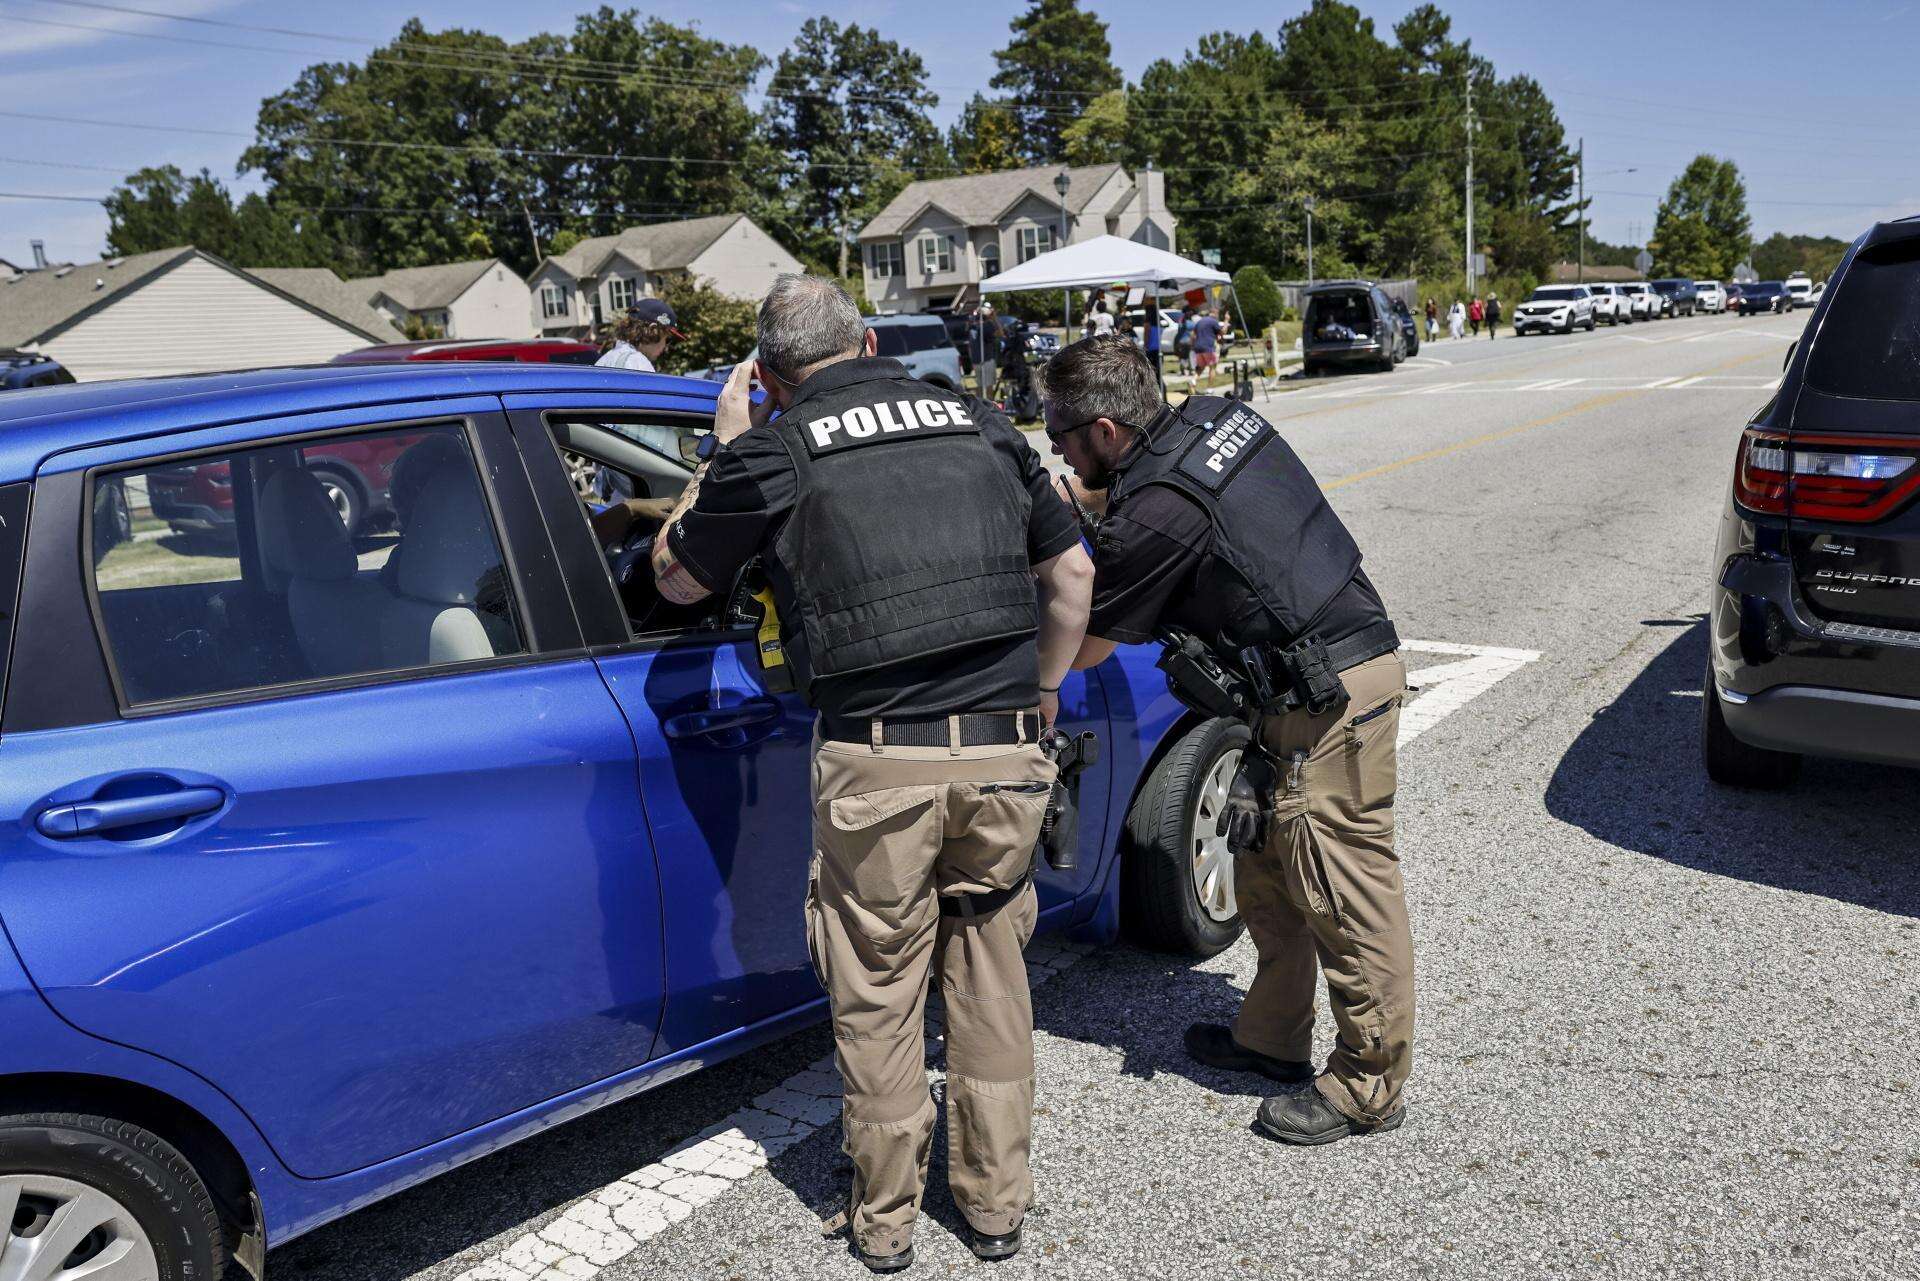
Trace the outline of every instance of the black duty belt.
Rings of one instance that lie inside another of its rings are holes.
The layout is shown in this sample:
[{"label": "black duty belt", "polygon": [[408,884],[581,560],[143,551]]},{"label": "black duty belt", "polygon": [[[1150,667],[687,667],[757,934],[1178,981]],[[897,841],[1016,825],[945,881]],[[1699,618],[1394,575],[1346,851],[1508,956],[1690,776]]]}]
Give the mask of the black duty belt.
[{"label": "black duty belt", "polygon": [[954,746],[951,720],[958,719],[958,743],[961,747],[1037,743],[1041,728],[1037,712],[995,712],[919,718],[868,718],[820,714],[819,723],[821,738],[829,741],[868,744],[874,743],[874,725],[879,724],[879,745],[890,746],[946,747]]},{"label": "black duty belt", "polygon": [[1345,671],[1362,663],[1399,648],[1400,641],[1393,623],[1389,620],[1382,620],[1326,647],[1330,668],[1336,673]]},{"label": "black duty belt", "polygon": [[971,918],[986,915],[1002,908],[1021,894],[1033,878],[1030,871],[1011,887],[963,895],[942,895],[938,897],[939,911],[944,917]]}]

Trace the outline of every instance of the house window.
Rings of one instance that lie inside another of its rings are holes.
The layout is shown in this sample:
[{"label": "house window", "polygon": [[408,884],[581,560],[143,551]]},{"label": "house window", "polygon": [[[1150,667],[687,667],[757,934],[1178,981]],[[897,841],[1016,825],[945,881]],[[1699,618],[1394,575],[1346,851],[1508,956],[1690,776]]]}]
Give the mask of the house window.
[{"label": "house window", "polygon": [[616,277],[610,278],[608,286],[608,299],[611,310],[617,314],[631,308],[634,302],[634,281],[630,278]]},{"label": "house window", "polygon": [[930,234],[920,238],[917,242],[921,272],[929,274],[953,271],[951,244],[945,237]]},{"label": "house window", "polygon": [[1017,256],[1018,262],[1024,263],[1053,248],[1053,232],[1050,227],[1040,226],[1025,226],[1019,229]]},{"label": "house window", "polygon": [[903,249],[901,244],[894,242],[875,243],[871,248],[871,272],[874,277],[881,278],[896,276],[904,273]]},{"label": "house window", "polygon": [[569,304],[567,294],[559,285],[552,283],[543,284],[540,291],[543,318],[550,319],[567,316],[569,312]]},{"label": "house window", "polygon": [[1000,272],[1000,250],[997,243],[989,243],[981,247],[979,252],[980,274],[982,278],[990,277]]}]

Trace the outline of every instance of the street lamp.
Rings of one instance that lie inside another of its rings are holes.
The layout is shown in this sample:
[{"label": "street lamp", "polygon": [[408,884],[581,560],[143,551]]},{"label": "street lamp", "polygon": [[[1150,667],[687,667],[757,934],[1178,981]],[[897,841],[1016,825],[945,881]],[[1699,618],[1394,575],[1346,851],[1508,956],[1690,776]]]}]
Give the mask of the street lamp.
[{"label": "street lamp", "polygon": [[1303,200],[1303,206],[1306,214],[1307,234],[1307,262],[1310,288],[1314,282],[1312,220],[1315,204],[1313,197],[1309,195]]},{"label": "street lamp", "polygon": [[[1067,239],[1067,216],[1066,197],[1071,184],[1070,175],[1064,167],[1057,175],[1053,184],[1060,200],[1060,247],[1064,247]],[[1063,324],[1065,331],[1063,339],[1070,339],[1072,331],[1071,312],[1071,289],[1063,289]]]}]

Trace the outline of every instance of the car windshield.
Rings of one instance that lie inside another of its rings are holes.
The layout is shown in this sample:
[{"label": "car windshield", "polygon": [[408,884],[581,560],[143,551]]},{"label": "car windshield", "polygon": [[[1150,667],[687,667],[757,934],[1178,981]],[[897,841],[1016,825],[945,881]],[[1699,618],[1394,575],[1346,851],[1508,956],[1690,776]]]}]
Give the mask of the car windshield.
[{"label": "car windshield", "polygon": [[1807,363],[1807,380],[1818,389],[1849,397],[1911,401],[1920,400],[1920,237],[1862,250],[1823,304],[1826,314]]},{"label": "car windshield", "polygon": [[1657,292],[1664,294],[1669,294],[1677,292],[1681,288],[1678,283],[1669,281],[1655,282],[1652,287]]},{"label": "car windshield", "polygon": [[1577,287],[1541,287],[1534,290],[1527,301],[1566,301],[1579,297]]},{"label": "car windshield", "polygon": [[1810,290],[1811,286],[1810,282],[1805,280],[1792,280],[1785,283],[1785,288],[1790,291]]},{"label": "car windshield", "polygon": [[1750,291],[1766,293],[1771,292],[1780,292],[1782,288],[1781,282],[1774,281],[1770,282],[1761,282],[1744,287]]},{"label": "car windshield", "polygon": [[1637,295],[1645,293],[1648,288],[1642,284],[1632,284],[1619,287],[1625,292]]}]

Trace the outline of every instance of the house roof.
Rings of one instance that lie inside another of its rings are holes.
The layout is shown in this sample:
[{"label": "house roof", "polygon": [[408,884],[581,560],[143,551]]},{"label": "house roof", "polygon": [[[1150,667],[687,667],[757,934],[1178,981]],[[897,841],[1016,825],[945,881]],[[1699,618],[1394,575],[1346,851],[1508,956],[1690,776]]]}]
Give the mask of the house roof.
[{"label": "house roof", "polygon": [[499,261],[489,259],[398,269],[373,277],[357,278],[347,283],[369,304],[376,294],[384,293],[410,312],[448,307]]},{"label": "house roof", "polygon": [[358,308],[359,317],[341,313],[267,277],[272,268],[259,273],[247,272],[190,245],[64,268],[33,272],[0,281],[0,347],[17,347],[40,342],[73,325],[114,300],[192,258],[199,257],[375,341],[387,341],[397,334],[384,320],[377,328],[367,321],[364,305]]},{"label": "house roof", "polygon": [[[1060,199],[1053,185],[1060,168],[1053,166],[1039,167],[911,182],[863,228],[858,239],[867,240],[899,234],[927,205],[937,205],[969,226],[993,225],[1013,205],[1030,193],[1057,207]],[[1080,214],[1116,172],[1124,172],[1117,163],[1066,168],[1070,181],[1066,202],[1069,214]]]},{"label": "house roof", "polygon": [[343,282],[332,270],[324,268],[256,268],[248,270],[249,274],[379,341],[388,341],[402,336],[386,317],[374,309],[355,282]]},{"label": "house roof", "polygon": [[541,266],[551,263],[575,279],[594,275],[611,255],[618,251],[644,269],[656,271],[679,270],[687,267],[745,215],[734,213],[630,227],[616,234],[581,240],[563,253],[546,257]]}]

